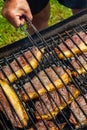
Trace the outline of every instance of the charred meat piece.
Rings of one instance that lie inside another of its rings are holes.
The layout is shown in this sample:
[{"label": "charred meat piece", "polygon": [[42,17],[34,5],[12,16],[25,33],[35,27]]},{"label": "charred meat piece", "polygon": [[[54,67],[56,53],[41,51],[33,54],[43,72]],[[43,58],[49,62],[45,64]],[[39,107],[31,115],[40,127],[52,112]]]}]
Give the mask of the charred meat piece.
[{"label": "charred meat piece", "polygon": [[[10,64],[9,62],[10,66],[10,67],[7,65],[3,67],[3,72],[4,70],[5,76],[1,70],[0,73],[0,78],[6,81],[7,81],[9,80],[11,83],[15,81],[15,79],[16,81],[18,77],[19,78],[25,75],[26,74],[27,74],[33,71],[33,69],[37,68],[38,65],[40,60],[41,60],[42,56],[44,52],[44,49],[42,48],[40,53],[40,51],[37,47],[34,46],[31,50],[32,51],[28,51],[24,52],[24,56],[24,57],[22,55],[17,57],[17,61],[15,60],[13,60]],[[27,60],[25,60],[25,58],[23,58],[26,57]],[[33,55],[34,53],[34,57]],[[11,70],[10,68],[11,66]],[[8,78],[8,80],[6,79]]]},{"label": "charred meat piece", "polygon": [[[10,120],[12,124],[14,127],[18,127],[21,128],[22,126],[17,116],[9,103],[6,98],[0,86],[0,111],[3,112],[4,115],[6,116],[7,120]],[[1,106],[1,104],[2,104],[2,105]],[[7,116],[8,116],[8,117],[7,118]],[[10,119],[8,119],[8,118],[9,118]]]},{"label": "charred meat piece", "polygon": [[[70,119],[69,119],[72,124],[74,124],[77,129],[80,126],[80,124],[82,125],[87,124],[87,94],[84,95],[86,97],[84,98],[83,96],[79,96],[76,100],[78,102],[78,104],[74,101],[72,102],[70,107],[73,112],[75,114],[75,116],[71,112]],[[79,107],[79,105],[81,106]],[[81,108],[83,109],[81,110]],[[86,98],[86,101],[85,98]],[[78,104],[80,104],[78,105]],[[80,107],[82,107],[80,108]],[[82,110],[84,110],[82,111]],[[75,117],[76,116],[76,118]],[[85,113],[85,114],[84,114]],[[80,122],[80,123],[79,123]]]},{"label": "charred meat piece", "polygon": [[[54,50],[59,58],[62,59],[67,58],[65,57],[69,58],[74,56],[73,55],[82,53],[83,52],[87,52],[87,34],[83,32],[79,32],[77,36],[77,34],[72,36],[71,39],[69,39],[65,40],[65,42],[60,44],[60,45],[57,46],[61,49],[61,52],[58,48],[54,48]],[[64,56],[63,54],[64,52]]]},{"label": "charred meat piece", "polygon": [[[12,71],[8,65],[3,67],[4,75],[2,71],[0,71],[0,79],[2,79],[5,80],[6,82],[8,82],[8,80],[11,82],[15,81],[17,79],[14,73]],[[5,74],[5,75],[4,74]]]},{"label": "charred meat piece", "polygon": [[[49,129],[49,130],[60,130],[60,129],[63,129],[64,126],[65,126],[66,123],[63,123],[63,124],[58,124],[58,126],[57,126],[52,121],[45,121],[43,122],[43,121],[40,121],[36,123],[36,128],[35,129],[34,128],[31,128],[27,130],[36,130],[37,127],[37,130],[46,130]],[[58,128],[58,127],[60,127]],[[59,129],[59,128],[61,128]],[[45,122],[45,123],[44,122]]]},{"label": "charred meat piece", "polygon": [[[54,67],[54,71],[52,68],[50,67],[45,69],[46,73],[43,71],[43,70],[38,73],[38,77],[36,76],[34,76],[32,80],[31,79],[32,84],[29,82],[28,82],[23,86],[24,88],[27,93],[27,95],[24,91],[24,90],[21,90],[21,94],[24,101],[28,101],[30,96],[31,99],[39,97],[38,96],[38,92],[41,96],[42,95],[47,92],[46,89],[49,91],[51,91],[55,89],[55,85],[57,89],[58,87],[58,89],[64,86],[64,83],[67,84],[69,83],[71,79],[69,75],[71,75],[71,73],[69,69],[66,69],[66,73],[62,67],[60,67],[54,66]],[[52,83],[49,79],[48,76],[49,76],[52,81]],[[55,70],[54,72],[55,69],[57,73],[58,73],[58,75],[55,73]],[[59,74],[59,77],[60,75],[61,79],[58,77]],[[33,87],[34,84],[35,89]],[[47,72],[48,75],[46,75]],[[42,83],[40,81],[41,79]],[[63,79],[63,83],[62,81]],[[53,84],[54,82],[54,86]],[[36,91],[34,90],[36,89]],[[28,96],[29,94],[29,98]]]},{"label": "charred meat piece", "polygon": [[[16,77],[16,79],[21,77],[25,75],[23,69],[24,68],[21,68],[18,64],[16,60],[14,60],[14,61],[10,63],[11,67],[12,67],[13,73]],[[16,80],[11,81],[14,82]],[[22,57],[21,55],[20,57]],[[18,58],[17,57],[17,59],[18,59]]]},{"label": "charred meat piece", "polygon": [[38,65],[42,57],[44,52],[44,48],[41,48],[40,50],[36,47],[34,46],[31,51],[28,51],[24,52],[24,56],[25,56],[28,62],[27,64],[25,60],[23,57],[19,57],[17,58],[18,60],[25,72],[27,74],[33,71],[33,69],[37,68]]},{"label": "charred meat piece", "polygon": [[[78,75],[78,73],[80,74],[85,74],[87,70],[87,52],[84,53],[83,55],[80,55],[77,57],[77,59],[75,58],[71,62],[73,70],[75,68],[75,70],[72,72],[73,75]],[[74,71],[77,70],[77,72]],[[77,73],[78,72],[78,73]]]},{"label": "charred meat piece", "polygon": [[[75,99],[73,98],[77,98],[80,93],[78,89],[72,84],[73,85],[67,86],[67,87],[70,91],[70,92],[67,90],[66,87],[65,87],[61,88],[57,91],[55,90],[49,93],[50,94],[46,94],[42,96],[40,96],[42,97],[38,99],[35,104],[35,109],[37,110],[36,113],[36,118],[39,119],[42,117],[44,119],[48,120],[54,117],[58,114],[60,110],[64,109],[67,105],[68,104],[69,104]],[[70,93],[71,92],[73,94],[71,95]],[[41,117],[39,116],[40,113]],[[59,90],[59,94],[58,92]],[[65,102],[64,100],[65,98]],[[39,114],[38,113],[39,111]]]},{"label": "charred meat piece", "polygon": [[[13,88],[6,83],[5,81],[1,80],[0,81],[0,86],[1,84],[0,93],[0,101],[1,101],[3,106],[7,113],[7,114],[14,126],[22,127],[19,121],[20,120],[22,123],[22,125],[27,126],[28,124],[29,119],[28,116],[24,107],[20,101]],[[19,118],[19,120],[18,119],[17,117],[10,106],[6,99],[4,94],[6,94],[7,97],[9,101],[13,107]],[[4,110],[0,108],[2,112],[3,110],[4,112]]]}]

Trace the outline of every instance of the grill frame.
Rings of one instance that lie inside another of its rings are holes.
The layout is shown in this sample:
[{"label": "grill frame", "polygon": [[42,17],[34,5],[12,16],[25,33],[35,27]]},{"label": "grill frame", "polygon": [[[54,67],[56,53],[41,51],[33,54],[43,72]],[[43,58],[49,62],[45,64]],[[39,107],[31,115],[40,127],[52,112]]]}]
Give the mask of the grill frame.
[{"label": "grill frame", "polygon": [[[50,35],[52,36],[55,35],[56,32],[62,33],[63,31],[71,28],[77,25],[77,24],[82,22],[82,21],[84,22],[87,18],[87,9],[85,9],[85,10],[77,14],[72,16],[69,18],[62,21],[61,22],[54,25],[40,32],[43,37],[43,38],[47,39],[51,36]],[[15,52],[15,53],[21,50],[22,49],[24,49],[28,47],[32,47],[32,45],[28,38],[29,37],[27,37],[22,39],[18,41],[16,41],[16,42],[1,48],[0,49],[0,59],[1,59],[10,55]],[[33,37],[33,40],[34,38],[37,43],[39,47],[40,46],[42,45],[40,41],[40,44],[38,41],[40,40],[38,39],[36,34],[35,34],[31,37]]]},{"label": "grill frame", "polygon": [[[84,22],[83,18],[84,19],[86,19],[87,17],[87,9],[82,12],[66,20],[65,20],[62,22],[53,26],[42,31],[41,33],[44,38],[48,40],[50,34],[53,38],[53,35],[55,35],[55,32],[61,33],[65,30],[69,29],[75,26],[79,23],[81,22],[82,23],[82,19],[83,21]],[[21,50],[23,49],[23,50],[28,47],[32,47],[32,44],[30,43],[28,38],[25,38],[16,42],[11,45],[1,48],[0,49],[0,63],[3,62],[3,59],[7,61],[8,58],[11,58],[9,57],[8,56],[14,53],[16,53]],[[33,37],[33,38],[37,43],[40,48],[43,44],[44,43],[39,42],[39,37],[38,39],[36,35],[31,36]],[[21,43],[21,48],[20,46]],[[7,58],[2,58],[5,57]]]}]

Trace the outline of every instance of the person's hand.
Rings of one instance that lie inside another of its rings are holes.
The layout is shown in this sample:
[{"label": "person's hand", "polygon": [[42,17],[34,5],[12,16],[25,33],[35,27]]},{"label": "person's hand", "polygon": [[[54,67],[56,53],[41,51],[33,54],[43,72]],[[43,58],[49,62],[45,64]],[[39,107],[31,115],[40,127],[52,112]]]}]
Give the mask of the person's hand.
[{"label": "person's hand", "polygon": [[18,27],[21,25],[23,25],[25,21],[25,17],[30,20],[32,21],[33,16],[32,15],[29,5],[26,0],[6,0],[4,6],[2,10],[2,14],[13,26]]}]

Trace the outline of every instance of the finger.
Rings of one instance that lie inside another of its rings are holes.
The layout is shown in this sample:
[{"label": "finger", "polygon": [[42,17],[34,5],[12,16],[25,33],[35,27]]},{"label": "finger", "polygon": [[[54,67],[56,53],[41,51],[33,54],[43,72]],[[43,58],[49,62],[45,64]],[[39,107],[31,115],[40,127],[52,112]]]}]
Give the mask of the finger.
[{"label": "finger", "polygon": [[27,19],[30,19],[28,20],[32,21],[33,17],[31,13],[29,15],[28,11],[26,15]]},{"label": "finger", "polygon": [[20,25],[24,25],[25,21],[25,20],[24,16],[23,18],[20,18]]},{"label": "finger", "polygon": [[2,11],[3,16],[15,27],[19,27],[20,23],[20,16],[18,15],[19,16],[15,16],[15,13],[7,11],[3,10],[5,11]]},{"label": "finger", "polygon": [[[22,26],[24,22],[23,18],[22,20],[19,14],[16,14],[18,15],[13,14],[11,15],[6,16],[8,21],[15,27],[17,28],[18,27],[22,24]],[[21,21],[22,21],[22,22],[21,23]]]},{"label": "finger", "polygon": [[25,17],[31,21],[32,21],[33,17],[33,15],[32,15],[29,5],[28,7],[27,5],[26,10],[24,10],[24,16],[27,16]]},{"label": "finger", "polygon": [[11,16],[13,17],[9,17],[7,18],[10,23],[15,27],[16,27],[16,28],[20,26],[21,22],[20,17],[18,16]]}]

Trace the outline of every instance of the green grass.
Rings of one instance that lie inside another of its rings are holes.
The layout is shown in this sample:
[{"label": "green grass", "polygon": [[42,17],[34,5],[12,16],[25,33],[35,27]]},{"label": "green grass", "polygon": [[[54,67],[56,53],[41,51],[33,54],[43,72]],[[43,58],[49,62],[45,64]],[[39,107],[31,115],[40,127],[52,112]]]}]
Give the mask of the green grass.
[{"label": "green grass", "polygon": [[[2,17],[1,12],[0,15],[0,47],[10,44],[16,41],[25,37],[24,31],[23,33],[20,29],[15,29],[6,19]],[[71,10],[61,5],[56,1],[58,0],[50,0],[51,10],[49,22],[49,26],[51,26],[56,23],[62,21],[62,20],[67,18],[71,16],[72,14]],[[3,0],[0,0],[0,13],[2,9],[4,3]]]},{"label": "green grass", "polygon": [[71,9],[64,7],[66,6],[61,5],[56,1],[58,0],[50,0],[51,10],[50,19],[49,20],[49,24],[50,26],[63,20],[71,16],[72,14]]}]

